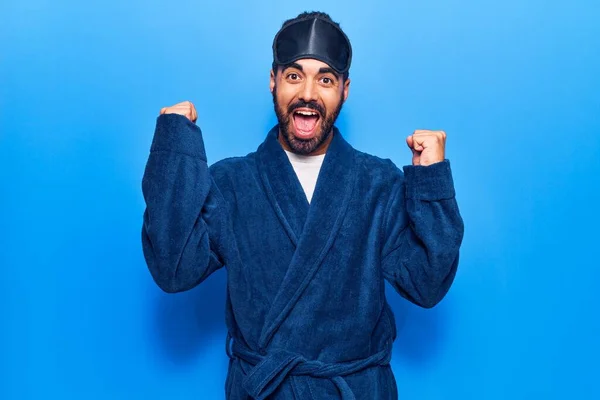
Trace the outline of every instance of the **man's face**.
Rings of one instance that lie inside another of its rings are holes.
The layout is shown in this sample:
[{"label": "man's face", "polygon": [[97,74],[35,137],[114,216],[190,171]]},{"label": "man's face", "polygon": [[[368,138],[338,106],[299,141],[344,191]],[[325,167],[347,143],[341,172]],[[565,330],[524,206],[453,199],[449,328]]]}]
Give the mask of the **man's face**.
[{"label": "man's face", "polygon": [[326,63],[313,59],[302,59],[284,68],[279,67],[279,72],[271,71],[270,87],[273,97],[276,114],[279,122],[282,144],[286,149],[299,154],[308,155],[323,154],[331,139],[331,131],[334,124],[348,95],[349,79],[342,82],[342,76],[333,71]]}]

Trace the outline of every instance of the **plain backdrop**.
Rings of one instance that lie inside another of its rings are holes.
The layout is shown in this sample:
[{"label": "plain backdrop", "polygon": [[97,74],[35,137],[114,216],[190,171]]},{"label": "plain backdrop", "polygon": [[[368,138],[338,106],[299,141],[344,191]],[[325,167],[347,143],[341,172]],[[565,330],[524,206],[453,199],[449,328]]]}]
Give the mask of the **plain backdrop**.
[{"label": "plain backdrop", "polygon": [[152,281],[141,252],[142,195],[141,180],[159,109],[187,99],[196,104],[210,162],[254,151],[276,120],[268,87],[272,39],[284,20],[306,10],[323,10],[339,21],[354,45],[350,95],[337,125],[357,149],[393,160],[399,167],[411,162],[404,138],[416,129],[444,129],[448,135],[447,148],[466,231],[457,278],[447,297],[436,308],[426,311],[408,303],[387,287],[399,330],[392,361],[401,399],[600,399],[600,290],[600,202],[600,4],[596,1],[487,0],[254,1],[24,1],[1,2],[0,13],[0,399],[223,399],[226,368],[224,311],[225,271],[219,271],[198,288],[175,296],[163,293]]}]

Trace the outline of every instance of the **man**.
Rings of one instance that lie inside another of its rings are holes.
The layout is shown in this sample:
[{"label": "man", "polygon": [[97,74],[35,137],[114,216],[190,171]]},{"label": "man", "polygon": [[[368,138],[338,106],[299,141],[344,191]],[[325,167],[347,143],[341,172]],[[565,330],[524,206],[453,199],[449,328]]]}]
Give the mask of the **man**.
[{"label": "man", "polygon": [[352,55],[350,42],[339,26],[323,13],[304,13],[284,23],[273,43],[274,62],[269,81],[278,122],[255,151],[243,157],[228,158],[208,167],[201,130],[196,124],[197,112],[189,101],[161,109],[143,181],[143,191],[147,207],[143,225],[143,250],[153,279],[161,289],[172,294],[193,288],[222,266],[227,269],[227,353],[230,359],[225,391],[227,399],[397,399],[396,383],[389,364],[396,334],[394,317],[386,301],[384,280],[388,280],[402,296],[421,307],[433,307],[445,296],[455,276],[464,227],[456,201],[449,161],[445,157],[445,132],[418,130],[406,139],[412,153],[412,164],[400,171],[392,162],[352,149],[334,124],[349,91],[349,71]]}]

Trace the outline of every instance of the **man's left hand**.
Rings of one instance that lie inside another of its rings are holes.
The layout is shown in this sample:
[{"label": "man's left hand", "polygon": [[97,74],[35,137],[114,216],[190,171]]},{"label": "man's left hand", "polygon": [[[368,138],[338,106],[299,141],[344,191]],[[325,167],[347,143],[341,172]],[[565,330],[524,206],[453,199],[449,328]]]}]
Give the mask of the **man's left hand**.
[{"label": "man's left hand", "polygon": [[413,165],[427,166],[445,160],[445,151],[446,133],[443,131],[421,130],[415,130],[412,135],[407,137],[406,141],[413,154],[412,161]]}]

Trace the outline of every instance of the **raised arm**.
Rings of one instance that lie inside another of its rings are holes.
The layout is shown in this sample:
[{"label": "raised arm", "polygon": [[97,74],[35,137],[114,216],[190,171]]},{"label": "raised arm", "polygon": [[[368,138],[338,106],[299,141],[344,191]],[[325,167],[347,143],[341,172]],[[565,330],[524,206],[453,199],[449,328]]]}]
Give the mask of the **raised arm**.
[{"label": "raised arm", "polygon": [[414,135],[407,137],[407,143],[413,154],[413,165],[404,167],[404,175],[398,170],[392,183],[393,190],[386,212],[385,234],[386,238],[382,253],[382,266],[385,277],[401,295],[417,305],[427,308],[433,307],[443,299],[453,282],[459,262],[459,250],[464,236],[464,225],[456,199],[451,168],[444,151],[446,136],[444,131],[415,131]]},{"label": "raised arm", "polygon": [[173,293],[188,290],[199,284],[224,264],[221,244],[227,231],[227,216],[222,198],[209,172],[201,129],[195,124],[196,113],[191,103],[185,101],[170,108],[163,108],[157,121],[149,156],[142,181],[142,190],[146,206],[143,217],[142,238],[143,253],[150,272],[157,285],[166,292]]},{"label": "raised arm", "polygon": [[453,281],[458,266],[460,245],[462,241],[464,228],[455,197],[449,161],[445,161],[429,166],[406,166],[404,178],[397,178],[395,189],[387,209],[386,240],[382,256],[382,264],[384,276],[401,295],[417,305],[427,308],[435,306],[447,293]]}]

